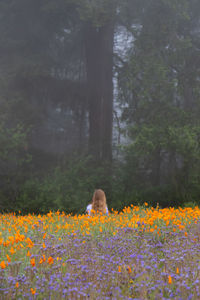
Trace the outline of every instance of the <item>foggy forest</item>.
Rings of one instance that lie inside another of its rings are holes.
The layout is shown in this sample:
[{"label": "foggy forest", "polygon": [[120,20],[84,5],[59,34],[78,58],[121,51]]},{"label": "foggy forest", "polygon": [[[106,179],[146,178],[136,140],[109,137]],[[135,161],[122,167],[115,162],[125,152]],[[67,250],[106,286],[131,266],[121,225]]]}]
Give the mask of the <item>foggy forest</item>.
[{"label": "foggy forest", "polygon": [[200,204],[200,29],[200,0],[27,0],[0,0],[0,208],[0,212],[46,213],[50,210],[63,210],[68,213],[83,213],[96,188],[102,189],[106,192],[108,208],[120,209],[131,204],[141,205],[146,201],[155,208],[158,202],[161,207],[192,205]]}]

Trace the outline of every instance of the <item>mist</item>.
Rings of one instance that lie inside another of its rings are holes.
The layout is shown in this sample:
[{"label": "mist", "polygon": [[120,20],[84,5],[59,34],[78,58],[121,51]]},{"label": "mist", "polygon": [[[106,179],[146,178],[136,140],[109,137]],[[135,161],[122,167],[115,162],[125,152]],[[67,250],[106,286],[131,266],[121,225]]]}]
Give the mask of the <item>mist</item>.
[{"label": "mist", "polygon": [[142,204],[147,200],[153,207],[159,203],[161,207],[185,205],[189,203],[199,204],[200,198],[200,50],[200,2],[193,0],[175,2],[155,0],[125,1],[106,0],[81,1],[75,0],[46,1],[26,0],[1,0],[0,6],[0,210],[44,213],[50,210],[62,210],[72,213],[83,213],[96,188],[103,189],[107,196],[108,207],[120,210],[126,205],[134,204]]}]

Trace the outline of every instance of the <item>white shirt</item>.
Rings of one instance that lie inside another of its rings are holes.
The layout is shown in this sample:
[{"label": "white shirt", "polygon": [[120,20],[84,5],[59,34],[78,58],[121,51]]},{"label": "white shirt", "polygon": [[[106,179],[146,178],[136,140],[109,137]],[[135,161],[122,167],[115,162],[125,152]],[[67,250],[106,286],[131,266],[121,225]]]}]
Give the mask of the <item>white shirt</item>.
[{"label": "white shirt", "polygon": [[[89,204],[86,209],[86,212],[90,215],[91,215],[92,205],[93,204]],[[108,216],[108,208],[106,205],[106,213]]]}]

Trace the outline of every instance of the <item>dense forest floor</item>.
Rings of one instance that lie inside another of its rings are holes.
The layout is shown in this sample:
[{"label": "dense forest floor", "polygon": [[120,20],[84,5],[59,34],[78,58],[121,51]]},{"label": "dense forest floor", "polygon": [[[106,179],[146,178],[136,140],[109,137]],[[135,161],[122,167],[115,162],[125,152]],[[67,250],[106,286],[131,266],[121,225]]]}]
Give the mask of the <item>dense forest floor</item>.
[{"label": "dense forest floor", "polygon": [[45,215],[38,215],[30,214],[25,216],[12,214],[0,214],[0,299],[122,299],[200,299],[200,211],[199,207],[191,208],[167,208],[163,209],[148,207],[147,203],[142,207],[135,206],[125,207],[122,212],[112,211],[108,216],[100,215],[89,216],[85,215],[67,215],[63,212],[49,213]]}]

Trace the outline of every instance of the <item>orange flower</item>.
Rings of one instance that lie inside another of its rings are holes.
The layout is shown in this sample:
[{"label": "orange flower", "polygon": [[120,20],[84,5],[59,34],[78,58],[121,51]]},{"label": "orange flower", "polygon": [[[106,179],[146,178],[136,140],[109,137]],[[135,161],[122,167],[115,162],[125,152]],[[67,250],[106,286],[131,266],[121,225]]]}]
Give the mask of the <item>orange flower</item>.
[{"label": "orange flower", "polygon": [[49,257],[48,260],[48,264],[50,264],[50,265],[54,263],[54,261],[53,257]]},{"label": "orange flower", "polygon": [[121,266],[118,266],[118,271],[120,274],[121,270]]},{"label": "orange flower", "polygon": [[17,282],[15,286],[16,286],[17,289],[19,286],[19,282]]},{"label": "orange flower", "polygon": [[133,271],[132,270],[130,266],[127,266],[127,270],[129,274]]},{"label": "orange flower", "polygon": [[29,251],[28,251],[26,255],[26,256],[30,257],[31,255]]},{"label": "orange flower", "polygon": [[43,255],[39,262],[41,264],[46,261],[46,259],[45,255]]},{"label": "orange flower", "polygon": [[36,289],[31,288],[30,290],[33,296],[34,294],[35,296],[36,290]]},{"label": "orange flower", "polygon": [[10,255],[6,255],[8,262],[11,262],[11,260],[9,256]]},{"label": "orange flower", "polygon": [[43,259],[41,258],[39,262],[41,265],[43,263]]},{"label": "orange flower", "polygon": [[30,259],[30,264],[31,262],[32,267],[35,267],[35,258],[31,258],[33,259]]},{"label": "orange flower", "polygon": [[12,255],[15,253],[15,249],[14,251],[13,247],[11,247],[10,252]]},{"label": "orange flower", "polygon": [[35,245],[34,244],[30,238],[28,238],[24,241],[27,243],[27,247],[31,248]]},{"label": "orange flower", "polygon": [[177,266],[176,273],[179,274],[179,268]]},{"label": "orange flower", "polygon": [[0,264],[1,268],[4,269],[6,268],[5,260],[4,262],[3,260]]},{"label": "orange flower", "polygon": [[168,283],[171,284],[172,284],[172,278],[169,274],[168,279]]}]

